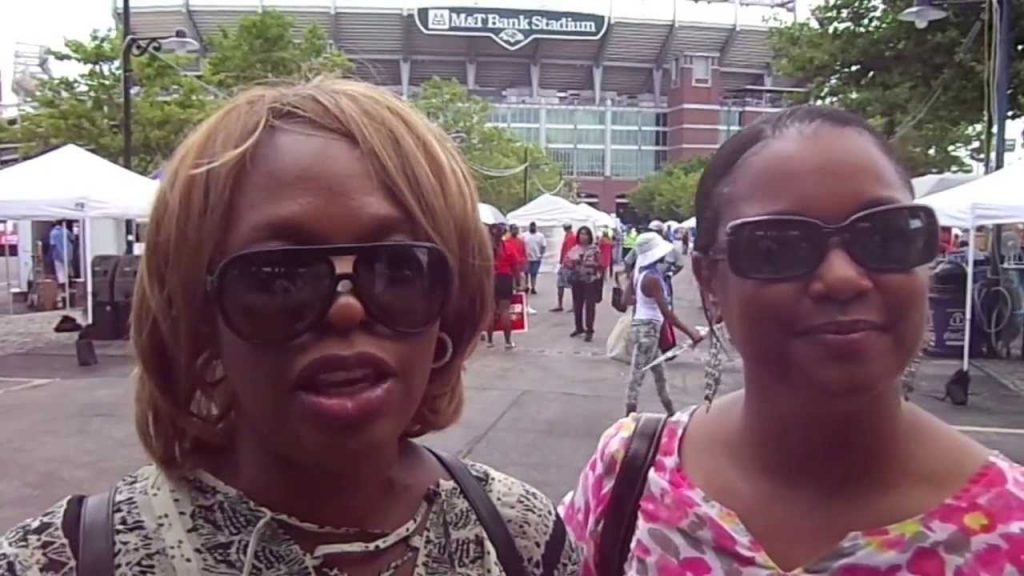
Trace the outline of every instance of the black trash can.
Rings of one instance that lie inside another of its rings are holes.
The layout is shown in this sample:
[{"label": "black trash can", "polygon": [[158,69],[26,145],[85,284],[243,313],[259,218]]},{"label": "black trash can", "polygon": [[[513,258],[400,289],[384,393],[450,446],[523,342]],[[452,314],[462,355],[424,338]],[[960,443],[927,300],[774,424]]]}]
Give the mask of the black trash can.
[{"label": "black trash can", "polygon": [[91,339],[98,340],[115,340],[121,338],[114,302],[114,281],[120,256],[112,255],[101,255],[94,257],[91,264],[92,268],[93,288],[91,296],[93,309],[92,320]]},{"label": "black trash can", "polygon": [[967,333],[966,304],[967,270],[961,265],[947,262],[941,265],[932,273],[929,297],[929,320],[928,324],[926,354],[936,357],[961,357]]}]

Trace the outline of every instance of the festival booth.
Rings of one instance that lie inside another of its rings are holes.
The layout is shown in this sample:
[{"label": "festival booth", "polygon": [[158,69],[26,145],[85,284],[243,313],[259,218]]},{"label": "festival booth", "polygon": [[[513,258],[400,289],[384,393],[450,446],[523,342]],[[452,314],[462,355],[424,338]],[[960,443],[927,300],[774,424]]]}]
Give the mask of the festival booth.
[{"label": "festival booth", "polygon": [[563,224],[570,223],[575,230],[582,226],[596,227],[597,222],[594,214],[563,198],[549,194],[544,194],[507,215],[508,222],[516,225],[525,230],[530,223],[536,223],[538,231],[547,238],[547,247],[541,266],[542,272],[551,272],[557,269],[559,256],[564,237]]},{"label": "festival booth", "polygon": [[[964,298],[964,317],[957,321],[964,327],[963,342],[963,370],[967,372],[972,348],[971,341],[975,303],[975,276],[976,230],[980,227],[987,227],[1003,224],[1015,224],[1024,222],[1024,163],[1018,163],[961,185],[917,199],[918,203],[930,206],[936,211],[940,225],[965,229],[968,235],[968,246],[966,261],[966,288]],[[998,289],[1004,289],[1001,283]]]},{"label": "festival booth", "polygon": [[[81,265],[85,278],[86,294],[93,294],[92,259],[93,254],[122,254],[124,241],[124,219],[147,218],[158,189],[158,182],[137,174],[74,145],[65,146],[0,171],[0,220],[80,220],[84,240],[81,244]],[[86,319],[92,321],[92,298],[86,297]],[[70,302],[70,282],[65,282],[65,302]]]}]

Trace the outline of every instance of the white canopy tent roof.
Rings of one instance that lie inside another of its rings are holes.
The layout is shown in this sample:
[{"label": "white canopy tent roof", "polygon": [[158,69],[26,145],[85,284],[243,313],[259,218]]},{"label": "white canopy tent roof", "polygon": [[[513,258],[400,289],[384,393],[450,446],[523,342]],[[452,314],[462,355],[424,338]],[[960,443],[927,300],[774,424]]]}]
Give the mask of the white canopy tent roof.
[{"label": "white canopy tent roof", "polygon": [[696,217],[690,217],[679,225],[685,229],[692,229],[696,227],[697,221]]},{"label": "white canopy tent roof", "polygon": [[941,192],[948,189],[956,187],[981,177],[975,174],[953,173],[944,173],[942,174],[930,174],[913,178],[911,181],[915,198],[922,198],[929,195]]},{"label": "white canopy tent roof", "polygon": [[575,206],[581,211],[591,216],[595,225],[599,228],[611,228],[615,227],[616,222],[613,216],[605,212],[599,210],[588,204],[582,203]]},{"label": "white canopy tent roof", "polygon": [[39,220],[97,218],[144,218],[148,216],[158,188],[158,182],[110,162],[73,144],[70,144],[0,171],[0,219],[35,219]]},{"label": "white canopy tent roof", "polygon": [[942,225],[963,228],[1024,222],[1024,163],[1016,163],[996,172],[958,186],[918,199],[918,203],[930,206],[935,210]]},{"label": "white canopy tent roof", "polygon": [[563,198],[549,194],[543,194],[525,205],[507,215],[508,221],[523,227],[534,221],[539,227],[561,226],[565,223],[570,223],[575,228],[585,225],[594,226],[594,217],[591,213],[581,210],[579,206]]}]

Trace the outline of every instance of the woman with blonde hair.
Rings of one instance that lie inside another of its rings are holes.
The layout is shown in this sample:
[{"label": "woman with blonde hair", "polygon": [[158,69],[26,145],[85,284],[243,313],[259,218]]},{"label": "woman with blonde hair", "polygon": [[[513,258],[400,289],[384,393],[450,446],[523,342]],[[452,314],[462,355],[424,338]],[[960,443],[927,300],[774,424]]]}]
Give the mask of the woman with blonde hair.
[{"label": "woman with blonde hair", "polygon": [[450,140],[400,99],[380,89],[350,81],[320,80],[298,87],[255,88],[235,98],[187,138],[170,161],[154,207],[132,313],[132,338],[139,362],[135,427],[153,463],[122,479],[110,492],[88,498],[72,497],[10,531],[0,542],[0,572],[7,574],[412,574],[572,574],[577,560],[550,502],[532,487],[489,468],[432,452],[412,440],[454,424],[463,405],[462,368],[492,309],[491,247],[477,220],[477,194],[469,171]]}]

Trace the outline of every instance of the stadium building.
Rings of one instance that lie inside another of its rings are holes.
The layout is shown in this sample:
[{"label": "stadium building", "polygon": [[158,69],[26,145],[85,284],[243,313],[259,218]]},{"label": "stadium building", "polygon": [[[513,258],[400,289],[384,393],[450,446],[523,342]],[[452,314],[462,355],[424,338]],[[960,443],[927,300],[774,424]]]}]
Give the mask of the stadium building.
[{"label": "stadium building", "polygon": [[577,184],[580,195],[607,211],[616,212],[640,180],[667,163],[709,154],[737,129],[781,106],[786,93],[800,88],[772,74],[768,22],[787,22],[795,19],[794,0],[735,0],[731,2],[693,2],[686,0],[545,0],[474,2],[448,0],[132,0],[130,28],[135,36],[167,37],[181,27],[199,42],[255,11],[273,9],[291,16],[300,28],[316,24],[357,64],[356,76],[410,97],[421,83],[433,77],[454,78],[494,104],[492,123],[508,127],[527,140],[539,143]]}]

